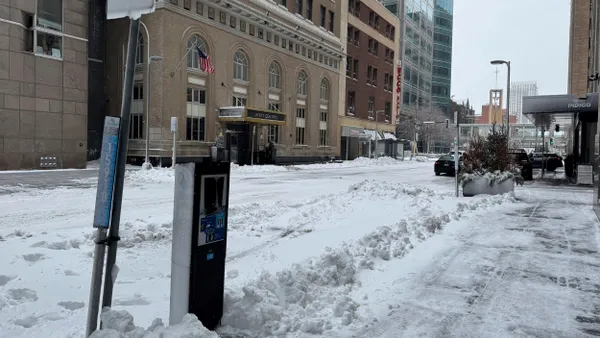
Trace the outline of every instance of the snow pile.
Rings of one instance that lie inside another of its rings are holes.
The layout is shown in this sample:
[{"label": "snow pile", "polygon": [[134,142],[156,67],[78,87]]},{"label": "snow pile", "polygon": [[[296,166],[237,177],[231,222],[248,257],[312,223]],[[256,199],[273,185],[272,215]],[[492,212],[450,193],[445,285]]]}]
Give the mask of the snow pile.
[{"label": "snow pile", "polygon": [[438,232],[453,219],[461,219],[468,211],[485,209],[490,206],[510,202],[516,202],[512,194],[507,194],[474,199],[466,203],[459,204],[455,211],[434,214],[430,211],[425,211],[425,215],[418,215],[404,219],[393,225],[380,227],[364,236],[354,244],[347,243],[336,249],[329,248],[319,257],[276,273],[262,272],[258,279],[249,283],[239,291],[227,290],[225,300],[225,311],[222,321],[223,327],[218,331],[227,335],[269,337],[284,337],[291,333],[300,333],[326,335],[327,331],[350,325],[357,317],[358,303],[350,298],[353,289],[360,286],[359,275],[360,271],[375,269],[378,260],[388,260],[402,257],[418,244]]},{"label": "snow pile", "polygon": [[381,198],[385,197],[395,199],[402,197],[409,196],[415,197],[421,195],[431,197],[435,196],[435,192],[431,189],[398,182],[384,182],[367,179],[351,185],[348,190],[351,199],[361,198],[362,199]]},{"label": "snow pile", "polygon": [[325,169],[344,168],[348,168],[370,166],[380,166],[397,165],[402,164],[402,161],[396,159],[391,157],[368,158],[366,157],[359,157],[351,161],[335,162],[314,164],[298,165],[294,166],[299,169]]},{"label": "snow pile", "polygon": [[267,165],[248,165],[240,166],[236,164],[232,163],[231,168],[232,173],[239,174],[245,174],[268,173],[278,173],[290,171],[290,167],[285,166]]},{"label": "snow pile", "polygon": [[205,328],[195,315],[189,313],[185,316],[180,324],[165,327],[161,319],[155,319],[148,329],[135,326],[133,316],[126,311],[106,310],[100,316],[103,324],[103,328],[94,332],[89,338],[191,338],[220,338],[217,334]]},{"label": "snow pile", "polygon": [[175,174],[173,169],[169,168],[155,168],[147,170],[130,170],[126,171],[125,177],[126,181],[130,182],[141,183],[174,183],[174,178]]}]

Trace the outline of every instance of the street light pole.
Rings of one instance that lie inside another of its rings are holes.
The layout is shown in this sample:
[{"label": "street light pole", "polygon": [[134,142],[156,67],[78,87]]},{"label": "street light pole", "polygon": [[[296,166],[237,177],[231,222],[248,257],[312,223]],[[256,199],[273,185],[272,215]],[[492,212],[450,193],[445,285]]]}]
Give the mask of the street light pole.
[{"label": "street light pole", "polygon": [[510,148],[510,93],[510,84],[511,68],[510,61],[500,60],[492,60],[490,63],[493,65],[499,65],[503,64],[507,65],[507,100],[506,98],[507,106],[506,110],[507,112],[506,116],[507,122],[506,122],[507,144],[507,148]]},{"label": "street light pole", "polygon": [[378,158],[378,150],[377,152],[378,144],[378,136],[379,138],[378,129],[378,116],[379,114],[384,112],[384,110],[377,110],[375,113],[375,129],[376,133],[375,148],[375,158]]},{"label": "street light pole", "polygon": [[164,58],[160,56],[149,56],[150,51],[148,46],[148,56],[146,64],[146,88],[145,92],[146,98],[146,106],[145,141],[145,161],[143,165],[143,169],[150,169],[151,167],[149,157],[150,137],[149,139],[150,125],[150,102],[151,98],[150,77],[150,66],[152,61],[160,61]]}]

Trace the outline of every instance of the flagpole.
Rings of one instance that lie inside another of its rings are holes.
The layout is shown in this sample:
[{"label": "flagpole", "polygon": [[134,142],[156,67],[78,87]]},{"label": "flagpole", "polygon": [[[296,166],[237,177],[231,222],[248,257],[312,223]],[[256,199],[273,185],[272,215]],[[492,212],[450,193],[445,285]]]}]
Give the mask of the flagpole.
[{"label": "flagpole", "polygon": [[194,44],[189,48],[188,49],[177,65],[175,69],[170,73],[171,77],[174,77],[176,71],[179,70],[184,59],[188,57],[187,56],[192,49],[196,47],[197,43],[195,41]]}]

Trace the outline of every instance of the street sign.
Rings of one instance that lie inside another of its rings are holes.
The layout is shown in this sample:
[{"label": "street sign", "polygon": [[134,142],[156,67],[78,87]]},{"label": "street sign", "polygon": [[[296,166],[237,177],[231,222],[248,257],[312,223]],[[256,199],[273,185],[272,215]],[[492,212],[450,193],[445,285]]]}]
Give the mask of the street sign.
[{"label": "street sign", "polygon": [[154,12],[155,8],[155,0],[107,0],[107,20],[129,17],[133,19],[138,19],[144,14],[148,14]]},{"label": "street sign", "polygon": [[119,134],[120,117],[105,117],[104,133],[102,143],[99,173],[98,178],[96,202],[93,224],[94,228],[109,228],[110,220],[113,198],[113,191],[115,176],[115,171],[117,160],[117,154]]},{"label": "street sign", "polygon": [[178,131],[178,118],[176,117],[171,117],[171,132],[175,132],[174,133]]}]

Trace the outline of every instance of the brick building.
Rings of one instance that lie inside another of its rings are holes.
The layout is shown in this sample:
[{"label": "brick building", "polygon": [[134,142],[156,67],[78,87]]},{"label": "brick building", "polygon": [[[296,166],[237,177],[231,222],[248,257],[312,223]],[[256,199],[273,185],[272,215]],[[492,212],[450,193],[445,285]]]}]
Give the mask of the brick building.
[{"label": "brick building", "polygon": [[57,158],[48,165],[67,168],[86,167],[87,143],[88,59],[87,50],[88,0],[25,0],[20,1],[0,1],[0,170],[40,168],[41,157]]},{"label": "brick building", "polygon": [[[482,106],[481,111],[481,115],[476,115],[474,123],[479,124],[489,124],[496,123],[499,127],[506,119],[506,108],[502,108],[502,114],[501,118],[500,115],[491,113],[490,104],[486,104]],[[517,116],[512,114],[510,116],[510,124],[517,124]],[[495,110],[499,110],[497,106]]]},{"label": "brick building", "polygon": [[[266,150],[270,140],[275,144],[277,163],[310,161],[337,156],[339,152],[337,132],[341,62],[344,53],[340,41],[339,5],[328,0],[278,1],[212,1],[169,0],[157,2],[156,12],[143,16],[138,43],[137,63],[130,131],[129,156],[132,161],[143,161],[145,149],[146,98],[150,94],[150,154],[154,161],[170,162],[172,138],[170,127],[170,117],[178,117],[177,156],[197,157],[209,155],[209,148],[220,133],[231,139],[233,162],[243,163],[263,163],[268,161]],[[128,25],[126,19],[108,23],[108,41],[112,41],[107,61],[108,114],[118,116],[122,86],[124,58]],[[215,71],[211,75],[201,69],[196,46],[211,58]],[[145,87],[146,63],[149,58],[160,59],[150,63],[150,91]]]},{"label": "brick building", "polygon": [[369,153],[368,145],[368,138],[372,139],[372,150],[375,150],[375,143],[386,138],[394,139],[396,115],[400,112],[397,103],[401,100],[398,79],[400,68],[396,51],[400,50],[400,22],[398,18],[384,7],[378,0],[349,0],[347,11],[347,24],[342,31],[342,40],[346,40],[347,56],[345,62],[345,108],[340,117],[341,159],[351,159]]}]

